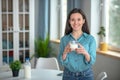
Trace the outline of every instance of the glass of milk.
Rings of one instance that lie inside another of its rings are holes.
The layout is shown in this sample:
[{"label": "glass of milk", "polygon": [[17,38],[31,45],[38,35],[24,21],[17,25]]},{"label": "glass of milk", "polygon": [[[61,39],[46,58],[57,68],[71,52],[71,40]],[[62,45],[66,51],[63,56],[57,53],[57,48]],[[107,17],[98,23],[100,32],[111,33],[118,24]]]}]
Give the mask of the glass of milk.
[{"label": "glass of milk", "polygon": [[70,46],[71,50],[76,50],[74,49],[78,48],[78,42],[74,40],[72,41],[70,41]]},{"label": "glass of milk", "polygon": [[31,64],[28,58],[27,58],[25,63],[24,66],[24,74],[26,79],[30,79],[31,77]]}]

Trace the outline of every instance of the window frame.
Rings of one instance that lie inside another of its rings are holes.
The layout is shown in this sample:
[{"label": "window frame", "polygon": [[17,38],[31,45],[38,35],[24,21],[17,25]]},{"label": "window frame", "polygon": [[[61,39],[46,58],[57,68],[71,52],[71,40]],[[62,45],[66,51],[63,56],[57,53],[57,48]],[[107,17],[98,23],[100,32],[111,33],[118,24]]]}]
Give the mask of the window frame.
[{"label": "window frame", "polygon": [[[61,38],[63,36],[64,36],[65,27],[67,14],[67,0],[56,0],[57,1],[51,0],[51,1],[50,5],[51,3],[50,10],[50,17],[51,15],[50,20],[50,40],[57,40]],[[65,6],[65,1],[66,1],[66,5]],[[66,13],[65,11],[66,9]]]},{"label": "window frame", "polygon": [[102,12],[101,17],[101,24],[107,27],[105,27],[106,31],[106,39],[105,40],[108,44],[108,50],[115,51],[116,52],[120,52],[120,48],[114,47],[116,46],[109,45],[109,40],[108,42],[109,38],[109,29],[108,31],[109,25],[109,8],[108,3],[109,5],[109,0],[102,0],[100,4],[101,6],[101,14]]}]

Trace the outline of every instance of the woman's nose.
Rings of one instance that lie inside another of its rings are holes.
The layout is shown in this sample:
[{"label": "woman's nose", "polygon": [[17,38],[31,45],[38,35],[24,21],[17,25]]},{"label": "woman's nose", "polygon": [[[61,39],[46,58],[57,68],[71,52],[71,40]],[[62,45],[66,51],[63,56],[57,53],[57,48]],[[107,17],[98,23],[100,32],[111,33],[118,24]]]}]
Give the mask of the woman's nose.
[{"label": "woman's nose", "polygon": [[78,21],[75,20],[74,22],[76,25]]}]

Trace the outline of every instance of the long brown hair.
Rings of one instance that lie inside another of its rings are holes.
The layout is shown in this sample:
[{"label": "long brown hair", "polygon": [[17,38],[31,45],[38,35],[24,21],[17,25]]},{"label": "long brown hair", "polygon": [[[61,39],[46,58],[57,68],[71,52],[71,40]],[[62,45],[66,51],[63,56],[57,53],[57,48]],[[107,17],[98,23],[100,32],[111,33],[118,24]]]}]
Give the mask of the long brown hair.
[{"label": "long brown hair", "polygon": [[88,34],[90,34],[90,32],[88,26],[87,19],[84,12],[80,9],[76,8],[75,8],[71,11],[70,12],[67,17],[66,26],[65,31],[65,35],[67,35],[72,32],[72,28],[69,22],[70,16],[74,13],[78,13],[82,15],[83,19],[85,19],[85,22],[82,27],[82,31]]}]

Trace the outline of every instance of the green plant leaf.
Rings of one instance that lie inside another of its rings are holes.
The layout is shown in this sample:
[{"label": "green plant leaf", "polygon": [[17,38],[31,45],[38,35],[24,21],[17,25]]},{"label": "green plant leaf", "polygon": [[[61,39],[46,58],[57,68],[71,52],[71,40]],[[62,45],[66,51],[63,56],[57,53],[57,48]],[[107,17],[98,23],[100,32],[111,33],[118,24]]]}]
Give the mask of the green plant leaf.
[{"label": "green plant leaf", "polygon": [[99,32],[97,33],[100,37],[102,40],[104,40],[102,39],[106,36],[105,33],[105,28],[102,26],[101,25]]},{"label": "green plant leaf", "polygon": [[10,63],[10,68],[13,70],[17,70],[21,69],[21,65],[22,65],[20,61],[18,60],[16,60]]},{"label": "green plant leaf", "polygon": [[42,38],[40,38],[36,39],[35,42],[35,56],[38,57],[48,57],[50,49],[49,46],[49,37],[48,35],[45,39],[44,41]]}]

